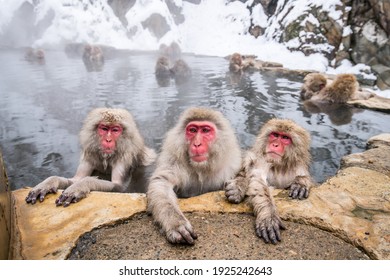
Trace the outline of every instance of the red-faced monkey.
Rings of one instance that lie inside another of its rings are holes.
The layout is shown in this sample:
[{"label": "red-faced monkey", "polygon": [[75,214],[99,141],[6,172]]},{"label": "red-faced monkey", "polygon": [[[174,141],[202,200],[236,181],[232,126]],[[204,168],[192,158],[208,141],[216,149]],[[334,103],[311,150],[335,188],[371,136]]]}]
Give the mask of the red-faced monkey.
[{"label": "red-faced monkey", "polygon": [[[91,191],[115,191],[122,192],[126,190],[132,178],[132,174],[137,167],[147,166],[153,163],[156,157],[154,150],[146,147],[131,114],[126,109],[119,109],[99,108],[91,111],[86,118],[80,132],[81,154],[80,164],[73,178],[68,178],[53,176],[48,178],[33,188],[29,193],[26,198],[27,203],[35,204],[38,198],[42,203],[47,193],[56,193],[58,189],[66,189],[56,201],[56,205],[68,206],[72,203],[77,202],[83,198]],[[91,176],[94,172],[111,175],[111,181],[103,180]]]},{"label": "red-faced monkey", "polygon": [[190,197],[217,190],[222,190],[225,183],[236,175],[241,165],[241,150],[238,144],[235,134],[228,121],[220,112],[205,108],[190,108],[183,113],[175,126],[167,134],[162,147],[161,153],[157,161],[157,167],[151,178],[147,194],[148,208],[157,223],[161,227],[169,242],[193,244],[197,236],[191,224],[180,210],[177,201],[177,197],[182,198]]},{"label": "red-faced monkey", "polygon": [[255,214],[256,218],[255,227],[257,236],[264,239],[266,243],[272,242],[274,244],[281,240],[280,229],[286,229],[279,216],[270,191],[270,187],[289,189],[289,196],[294,199],[304,199],[308,197],[310,188],[315,185],[309,173],[310,153],[310,136],[308,132],[291,120],[281,119],[271,119],[262,127],[256,139],[253,147],[249,150],[244,158],[242,168],[234,180],[232,180],[225,186],[225,193],[228,200],[233,203],[240,203],[247,196]]}]

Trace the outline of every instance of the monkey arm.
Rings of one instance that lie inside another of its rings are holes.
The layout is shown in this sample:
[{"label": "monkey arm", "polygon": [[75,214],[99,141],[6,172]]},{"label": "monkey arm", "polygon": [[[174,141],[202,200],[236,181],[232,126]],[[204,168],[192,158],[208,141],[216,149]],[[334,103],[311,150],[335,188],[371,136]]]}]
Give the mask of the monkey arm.
[{"label": "monkey arm", "polygon": [[255,161],[255,154],[252,152],[247,152],[242,163],[242,167],[241,169],[234,179],[228,181],[225,185],[225,195],[230,203],[239,203],[243,201],[247,193],[249,183],[249,179],[247,178],[247,174],[248,170],[252,167]]},{"label": "monkey arm", "polygon": [[75,174],[73,178],[70,179],[62,177],[56,176],[52,176],[46,179],[34,187],[29,193],[25,199],[27,203],[35,204],[38,197],[41,202],[43,201],[45,196],[49,193],[56,193],[58,189],[65,189],[72,185],[75,182],[83,178],[92,174],[93,168],[88,162],[82,159]]},{"label": "monkey arm", "polygon": [[72,184],[72,180],[62,177],[55,176],[51,176],[46,179],[42,182],[37,185],[30,191],[25,199],[27,203],[35,204],[38,197],[39,197],[39,201],[41,202],[43,201],[45,196],[50,193],[56,193],[58,189],[64,189],[71,185]]},{"label": "monkey arm", "polygon": [[73,203],[77,202],[86,197],[89,192],[94,191],[105,191],[103,192],[118,191],[123,192],[126,188],[126,184],[130,182],[131,178],[131,169],[126,167],[123,163],[119,163],[113,168],[111,177],[111,181],[104,180],[89,176],[83,176],[88,174],[92,167],[87,163],[83,163],[85,164],[79,166],[78,170],[75,177],[78,180],[74,180],[72,185],[71,185],[57,198],[56,203],[57,206],[64,205],[62,206],[66,207]]},{"label": "monkey arm", "polygon": [[165,233],[168,241],[172,243],[184,243],[193,244],[197,236],[190,223],[179,208],[177,200],[177,196],[174,189],[178,187],[180,183],[172,170],[159,170],[152,176],[147,193],[148,209],[152,214],[154,219],[161,227]]},{"label": "monkey arm", "polygon": [[234,179],[227,181],[224,188],[225,190],[225,195],[227,199],[229,202],[238,204],[244,200],[247,190],[248,186],[248,182],[246,178],[246,173],[245,168],[242,168],[239,172]]},{"label": "monkey arm", "polygon": [[[264,179],[258,176],[252,176],[256,174],[251,174],[251,176],[247,195],[249,196],[249,200],[253,208],[256,219],[255,223],[256,229],[256,235],[261,238],[263,238],[266,243],[272,242],[274,244],[281,240],[280,229],[286,229],[282,222],[279,216],[271,194],[270,195],[269,188]],[[260,172],[264,173],[264,170]]]}]

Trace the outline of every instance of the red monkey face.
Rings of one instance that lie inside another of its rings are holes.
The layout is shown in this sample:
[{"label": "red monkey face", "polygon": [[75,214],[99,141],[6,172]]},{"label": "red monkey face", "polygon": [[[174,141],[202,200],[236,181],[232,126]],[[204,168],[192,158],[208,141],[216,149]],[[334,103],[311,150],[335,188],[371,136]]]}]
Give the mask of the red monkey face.
[{"label": "red monkey face", "polygon": [[193,121],[188,123],[185,130],[185,134],[189,147],[188,152],[191,160],[198,163],[204,162],[208,160],[209,152],[209,145],[215,140],[216,136],[216,126],[212,122],[206,121]]},{"label": "red monkey face", "polygon": [[112,154],[115,150],[116,146],[116,142],[122,133],[123,129],[119,124],[107,125],[101,122],[98,126],[97,131],[98,129],[98,134],[100,137],[100,144],[102,152],[106,154]]},{"label": "red monkey face", "polygon": [[271,132],[268,138],[268,143],[266,151],[267,157],[267,158],[271,160],[275,160],[279,161],[283,156],[285,152],[285,148],[293,143],[292,142],[290,135],[280,132]]}]

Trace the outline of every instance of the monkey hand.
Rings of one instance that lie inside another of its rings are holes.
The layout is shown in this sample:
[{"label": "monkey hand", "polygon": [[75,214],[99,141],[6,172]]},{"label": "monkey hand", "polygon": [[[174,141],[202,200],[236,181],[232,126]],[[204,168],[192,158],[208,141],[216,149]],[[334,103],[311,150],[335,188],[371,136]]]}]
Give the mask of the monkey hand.
[{"label": "monkey hand", "polygon": [[227,182],[225,186],[225,195],[227,199],[229,202],[238,204],[239,203],[244,199],[246,192],[244,188],[242,188],[238,185],[236,180],[231,180]]},{"label": "monkey hand", "polygon": [[68,188],[62,192],[62,194],[57,198],[55,202],[57,206],[62,206],[66,207],[70,205],[70,203],[75,203],[86,197],[86,195],[90,192],[89,188],[85,184],[81,184],[81,182],[76,182]]},{"label": "monkey hand", "polygon": [[176,226],[168,230],[167,230],[166,234],[167,238],[170,243],[186,243],[191,245],[194,244],[196,238],[197,240],[197,235],[194,231],[191,224],[184,218],[183,220],[177,221]]},{"label": "monkey hand", "polygon": [[281,241],[281,238],[280,229],[284,230],[286,228],[282,222],[282,221],[279,216],[275,213],[269,217],[260,219],[261,215],[258,215],[256,219],[256,235],[261,238],[267,243],[271,242],[274,244]]},{"label": "monkey hand", "polygon": [[34,187],[28,194],[25,200],[28,203],[35,204],[38,198],[40,202],[42,202],[47,194],[52,193],[56,193],[61,183],[61,181],[65,178],[55,177],[57,176],[53,176],[48,178]]},{"label": "monkey hand", "polygon": [[306,199],[309,195],[309,189],[307,186],[299,184],[300,183],[294,183],[290,186],[289,197],[290,197],[294,199]]}]

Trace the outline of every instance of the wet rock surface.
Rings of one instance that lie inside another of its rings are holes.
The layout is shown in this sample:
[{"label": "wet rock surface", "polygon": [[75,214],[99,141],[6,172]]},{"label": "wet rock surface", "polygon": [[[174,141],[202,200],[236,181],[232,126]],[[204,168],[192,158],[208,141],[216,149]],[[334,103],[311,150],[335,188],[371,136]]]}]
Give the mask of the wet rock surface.
[{"label": "wet rock surface", "polygon": [[255,259],[290,260],[368,260],[368,256],[354,246],[336,237],[330,233],[310,226],[292,222],[285,222],[287,229],[282,232],[282,242],[275,245],[265,243],[254,234],[254,216],[250,214],[240,214],[196,212],[185,214],[196,230],[198,237],[195,245],[173,245],[169,243],[154,224],[151,217],[145,213],[138,214],[121,224],[96,229],[82,236],[68,258],[69,259],[98,260],[132,259],[137,260],[172,260],[176,259],[185,260],[251,260]]}]

